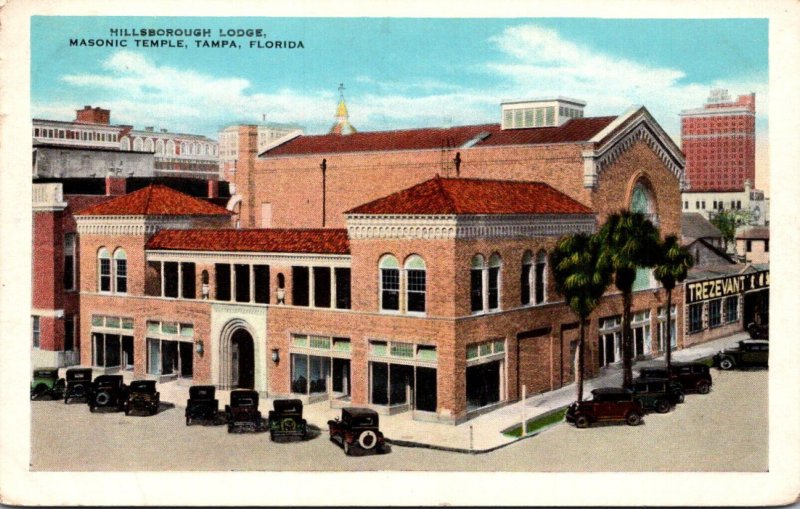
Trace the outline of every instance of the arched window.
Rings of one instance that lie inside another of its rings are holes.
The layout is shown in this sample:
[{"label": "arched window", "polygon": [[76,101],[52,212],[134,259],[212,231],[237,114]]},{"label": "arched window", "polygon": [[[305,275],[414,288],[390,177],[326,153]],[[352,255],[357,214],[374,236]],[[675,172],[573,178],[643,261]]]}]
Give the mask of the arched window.
[{"label": "arched window", "polygon": [[500,306],[500,295],[501,289],[500,276],[502,265],[502,261],[499,254],[495,253],[490,257],[488,269],[488,310],[497,310]]},{"label": "arched window", "polygon": [[103,247],[98,252],[98,286],[100,292],[111,292],[111,260],[110,255],[107,249]]},{"label": "arched window", "polygon": [[544,303],[546,299],[547,263],[547,255],[544,250],[540,250],[537,254],[536,258],[535,273],[535,303],[538,304]]},{"label": "arched window", "polygon": [[130,151],[130,139],[126,136],[121,138],[120,145],[120,149],[124,151]]},{"label": "arched window", "polygon": [[393,255],[386,255],[381,258],[379,265],[380,273],[380,310],[399,311],[400,281],[400,266],[398,261]]},{"label": "arched window", "polygon": [[523,256],[520,277],[520,302],[523,306],[531,304],[531,282],[533,274],[532,268],[533,264],[533,259],[531,251],[526,251]]},{"label": "arched window", "polygon": [[424,260],[419,255],[413,255],[408,257],[405,263],[406,283],[406,292],[407,310],[411,312],[425,313],[426,309],[426,268]]},{"label": "arched window", "polygon": [[149,152],[153,152],[154,150],[154,144],[153,139],[149,138],[145,141],[144,146],[144,151]]},{"label": "arched window", "polygon": [[155,144],[155,153],[158,155],[163,155],[164,151],[164,143],[163,139],[158,139]]},{"label": "arched window", "polygon": [[175,155],[175,142],[171,139],[167,141],[166,146],[166,154],[169,155]]},{"label": "arched window", "polygon": [[471,309],[472,312],[482,312],[484,309],[484,304],[483,277],[485,265],[483,255],[477,254],[472,257],[471,264],[470,278],[471,280],[470,287]]},{"label": "arched window", "polygon": [[138,137],[134,139],[133,146],[133,150],[136,151],[142,151],[143,149],[143,142],[141,138]]},{"label": "arched window", "polygon": [[127,293],[127,259],[125,250],[119,247],[114,253],[114,268],[115,288],[115,292],[120,293]]},{"label": "arched window", "polygon": [[654,225],[658,226],[658,218],[652,193],[646,184],[640,180],[634,186],[631,198],[630,210],[633,212],[638,212],[644,214],[646,218],[650,220]]}]

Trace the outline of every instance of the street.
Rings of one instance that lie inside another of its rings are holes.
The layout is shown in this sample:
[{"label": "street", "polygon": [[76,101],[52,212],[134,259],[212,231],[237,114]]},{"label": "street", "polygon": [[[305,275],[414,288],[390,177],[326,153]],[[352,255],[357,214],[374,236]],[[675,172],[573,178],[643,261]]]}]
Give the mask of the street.
[{"label": "street", "polygon": [[[90,413],[86,404],[43,401],[32,402],[32,448],[31,469],[35,471],[109,471],[214,470],[373,471],[378,470],[497,471],[548,471],[766,471],[768,466],[768,372],[764,370],[722,372],[714,369],[714,387],[708,396],[688,394],[685,403],[669,414],[648,414],[641,426],[605,426],[579,430],[567,424],[561,424],[542,433],[489,453],[474,455],[392,445],[389,454],[347,457],[340,448],[328,440],[326,423],[310,422],[323,429],[307,442],[271,443],[268,434],[227,434],[225,426],[185,426],[183,408],[162,404],[162,410],[154,417],[126,416],[122,413]],[[269,408],[262,408],[265,417]]]}]

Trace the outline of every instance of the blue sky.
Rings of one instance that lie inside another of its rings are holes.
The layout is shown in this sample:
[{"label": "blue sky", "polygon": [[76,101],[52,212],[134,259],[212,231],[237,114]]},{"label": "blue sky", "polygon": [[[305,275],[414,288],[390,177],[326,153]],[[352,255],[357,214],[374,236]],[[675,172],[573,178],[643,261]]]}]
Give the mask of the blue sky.
[{"label": "blue sky", "polygon": [[[586,115],[620,114],[633,104],[644,104],[673,137],[679,136],[679,110],[702,105],[712,87],[728,88],[732,96],[756,91],[759,136],[767,135],[768,75],[768,22],[764,19],[692,20],[571,19],[255,18],[33,17],[31,29],[31,108],[34,117],[71,120],[75,110],[86,104],[112,109],[112,121],[215,136],[218,128],[232,122],[266,120],[300,124],[310,133],[325,132],[333,122],[339,83],[343,81],[352,123],[361,131],[499,121],[500,100],[562,95],[587,101]],[[212,28],[263,28],[268,40],[303,41],[304,49],[250,49],[244,39],[242,49],[198,49],[187,36],[188,48],[134,48],[82,48],[68,47],[69,38],[108,38],[110,28],[141,28]]]}]

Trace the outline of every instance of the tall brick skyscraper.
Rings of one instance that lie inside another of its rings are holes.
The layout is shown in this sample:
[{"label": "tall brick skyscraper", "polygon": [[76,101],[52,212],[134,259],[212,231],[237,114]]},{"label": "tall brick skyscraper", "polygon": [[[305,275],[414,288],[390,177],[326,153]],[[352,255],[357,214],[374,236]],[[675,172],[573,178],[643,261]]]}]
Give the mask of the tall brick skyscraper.
[{"label": "tall brick skyscraper", "polygon": [[711,91],[709,99],[702,108],[681,111],[681,126],[682,148],[686,158],[686,179],[691,193],[707,191],[715,192],[744,190],[746,179],[755,184],[755,94],[741,95],[735,102],[730,99],[727,90],[717,89]]}]

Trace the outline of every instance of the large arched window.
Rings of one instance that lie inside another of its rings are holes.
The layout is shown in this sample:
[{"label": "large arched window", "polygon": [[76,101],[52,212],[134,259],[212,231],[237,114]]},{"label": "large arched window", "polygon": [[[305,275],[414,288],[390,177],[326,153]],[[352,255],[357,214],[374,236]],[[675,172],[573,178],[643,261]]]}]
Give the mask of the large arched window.
[{"label": "large arched window", "polygon": [[114,253],[114,268],[115,292],[120,293],[127,293],[127,258],[125,250],[119,247]]},{"label": "large arched window", "polygon": [[176,151],[175,142],[171,139],[166,142],[166,154],[169,155],[174,155],[176,154],[175,149]]},{"label": "large arched window", "polygon": [[111,292],[112,272],[110,254],[106,248],[102,247],[98,252],[98,287],[100,292]]},{"label": "large arched window", "polygon": [[120,143],[120,149],[124,151],[130,151],[131,146],[130,145],[130,139],[127,137],[122,137]]},{"label": "large arched window", "polygon": [[526,251],[523,256],[520,275],[520,304],[524,306],[531,304],[532,299],[531,290],[531,284],[533,272],[532,268],[533,266],[533,259],[531,251]]},{"label": "large arched window", "polygon": [[547,256],[546,251],[542,250],[537,253],[535,269],[535,303],[540,304],[546,302],[547,264]]},{"label": "large arched window", "polygon": [[495,252],[489,259],[487,284],[488,302],[488,310],[496,310],[500,308],[501,288],[501,275],[502,261],[500,255]]},{"label": "large arched window", "polygon": [[639,180],[634,186],[631,196],[630,210],[633,212],[638,212],[644,214],[646,218],[650,220],[654,225],[658,226],[658,217],[653,196],[648,186],[643,181]]},{"label": "large arched window", "polygon": [[477,254],[472,257],[471,263],[470,278],[471,281],[470,286],[471,310],[473,313],[478,312],[482,312],[484,309],[484,294],[483,287],[484,285],[483,278],[485,266],[484,258],[481,254]]},{"label": "large arched window", "polygon": [[400,307],[400,265],[397,259],[391,255],[386,255],[379,261],[380,305],[380,309],[387,311],[399,311]]},{"label": "large arched window", "polygon": [[155,153],[158,155],[163,155],[164,151],[164,143],[163,139],[158,139],[155,144]]},{"label": "large arched window", "polygon": [[136,151],[142,151],[143,149],[143,140],[138,137],[134,139],[133,146],[133,150]]},{"label": "large arched window", "polygon": [[424,260],[419,255],[413,255],[408,257],[404,265],[406,277],[406,293],[407,311],[411,312],[424,313],[426,310],[426,268]]},{"label": "large arched window", "polygon": [[145,140],[144,145],[144,151],[149,152],[154,152],[154,144],[153,139],[149,138]]}]

